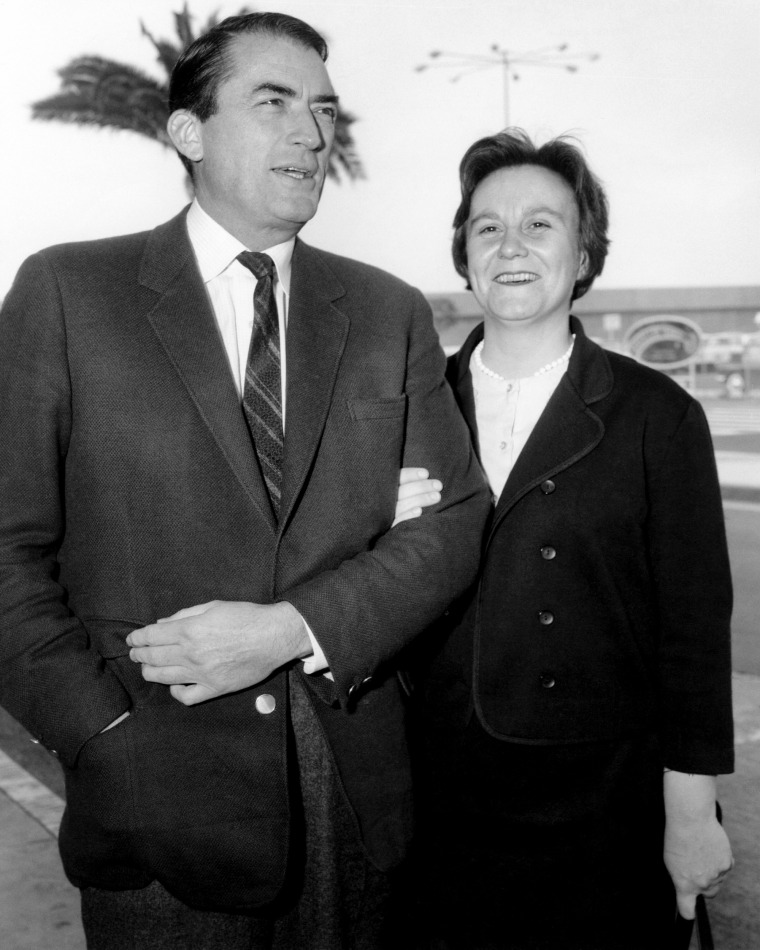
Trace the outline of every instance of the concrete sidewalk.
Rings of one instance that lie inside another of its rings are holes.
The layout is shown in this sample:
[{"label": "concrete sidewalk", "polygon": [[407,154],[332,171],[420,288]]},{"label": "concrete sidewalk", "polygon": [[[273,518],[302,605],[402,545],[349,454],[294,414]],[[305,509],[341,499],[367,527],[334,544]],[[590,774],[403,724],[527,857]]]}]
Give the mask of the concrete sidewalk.
[{"label": "concrete sidewalk", "polygon": [[4,950],[85,950],[85,941],[79,915],[79,892],[65,879],[58,854],[57,831],[64,804],[62,800],[0,751],[0,947]]}]

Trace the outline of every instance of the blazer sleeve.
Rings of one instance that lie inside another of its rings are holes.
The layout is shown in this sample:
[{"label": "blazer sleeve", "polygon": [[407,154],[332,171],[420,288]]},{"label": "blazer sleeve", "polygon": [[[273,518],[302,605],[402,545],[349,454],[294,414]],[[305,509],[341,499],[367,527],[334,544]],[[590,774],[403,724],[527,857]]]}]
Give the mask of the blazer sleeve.
[{"label": "blazer sleeve", "polygon": [[34,737],[70,765],[82,744],[130,707],[128,694],[89,644],[86,631],[67,607],[65,590],[59,581],[58,553],[64,536],[63,479],[70,436],[72,396],[67,365],[65,325],[55,272],[42,253],[29,259],[22,267],[0,313],[0,591],[0,702]]},{"label": "blazer sleeve", "polygon": [[702,774],[726,773],[733,771],[733,728],[731,694],[730,622],[732,606],[732,587],[720,490],[709,428],[701,405],[691,398],[676,430],[654,437],[648,454],[651,460],[649,546],[660,620],[658,663],[661,734],[664,764],[673,770]]},{"label": "blazer sleeve", "polygon": [[420,292],[413,292],[406,374],[407,415],[402,465],[424,467],[443,482],[442,500],[437,506],[426,509],[421,517],[398,524],[373,543],[370,549],[280,595],[296,607],[312,629],[326,656],[335,680],[335,696],[343,705],[365,684],[447,608],[474,581],[478,569],[484,525],[490,508],[490,498],[482,472],[473,452],[467,430],[444,376],[445,362],[428,306]]}]

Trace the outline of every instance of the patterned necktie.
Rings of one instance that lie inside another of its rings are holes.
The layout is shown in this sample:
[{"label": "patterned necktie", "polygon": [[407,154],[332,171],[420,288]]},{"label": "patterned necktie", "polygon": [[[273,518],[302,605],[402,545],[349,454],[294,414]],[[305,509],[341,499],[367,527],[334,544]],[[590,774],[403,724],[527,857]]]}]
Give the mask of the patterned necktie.
[{"label": "patterned necktie", "polygon": [[274,263],[268,255],[256,252],[246,251],[238,255],[237,260],[258,278],[254,294],[254,322],[246,370],[243,399],[243,409],[268,490],[275,516],[279,515],[283,450],[279,323],[273,288]]}]

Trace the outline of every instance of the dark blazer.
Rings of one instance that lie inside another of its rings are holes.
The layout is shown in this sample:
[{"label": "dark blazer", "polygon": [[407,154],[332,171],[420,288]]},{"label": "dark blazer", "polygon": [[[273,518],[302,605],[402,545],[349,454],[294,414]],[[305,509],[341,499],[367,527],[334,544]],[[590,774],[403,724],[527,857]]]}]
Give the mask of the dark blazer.
[{"label": "dark blazer", "polygon": [[[718,773],[732,770],[730,619],[732,595],[720,493],[709,431],[700,404],[665,375],[602,349],[586,337],[578,320],[571,318],[576,341],[569,366],[512,470],[491,518],[476,596],[450,615],[455,630],[435,662],[427,690],[432,717],[463,719],[474,710],[484,728],[495,737],[509,742],[550,745],[606,740],[656,729],[665,765],[685,772]],[[481,324],[449,363],[449,378],[477,446],[474,398],[468,362],[484,332]]]},{"label": "dark blazer", "polygon": [[[294,251],[287,340],[288,406],[281,515],[275,524],[224,351],[181,215],[152,232],[48,249],[24,263],[0,317],[0,446],[0,702],[60,759],[66,773],[67,805],[59,841],[65,868],[73,883],[117,889],[140,887],[157,878],[179,898],[199,907],[247,910],[274,900],[283,882],[290,832],[286,739],[287,673],[281,670],[259,686],[191,708],[175,702],[164,685],[148,684],[128,657],[127,633],[183,607],[215,599],[268,603],[287,599],[303,614],[328,657],[336,683],[302,674],[335,761],[369,856],[383,870],[401,860],[410,834],[410,781],[404,734],[404,701],[394,662],[401,649],[473,579],[489,499],[445,378],[444,359],[422,294],[379,270],[298,244]],[[438,508],[390,532],[401,465],[427,465],[447,487]],[[272,715],[258,714],[254,701],[263,691],[276,697]],[[102,729],[129,707],[133,715],[102,735]]]}]

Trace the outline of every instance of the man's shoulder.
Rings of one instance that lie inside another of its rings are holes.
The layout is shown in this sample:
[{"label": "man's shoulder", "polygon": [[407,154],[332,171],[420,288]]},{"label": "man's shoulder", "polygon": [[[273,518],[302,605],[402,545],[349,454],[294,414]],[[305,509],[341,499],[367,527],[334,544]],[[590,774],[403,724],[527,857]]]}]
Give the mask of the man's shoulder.
[{"label": "man's shoulder", "polygon": [[402,279],[376,266],[351,258],[320,249],[299,241],[294,257],[294,263],[306,263],[312,266],[318,266],[328,271],[348,289],[359,286],[366,290],[421,295],[418,289]]},{"label": "man's shoulder", "polygon": [[55,265],[67,265],[78,264],[89,266],[100,260],[129,257],[140,252],[144,248],[151,233],[150,230],[131,234],[61,243],[44,248],[35,255]]},{"label": "man's shoulder", "polygon": [[149,243],[164,234],[168,234],[178,229],[184,217],[184,212],[169,221],[152,228],[132,233],[57,244],[42,249],[33,256],[49,263],[56,267],[76,268],[81,267],[92,269],[102,265],[111,266],[117,261],[124,264],[131,259],[139,262]]}]

